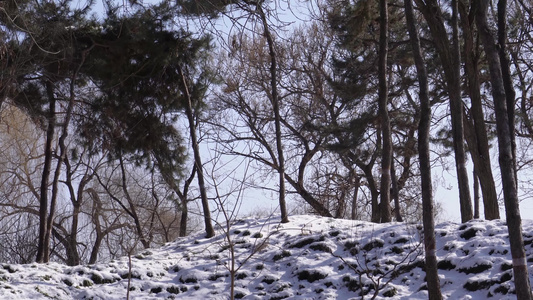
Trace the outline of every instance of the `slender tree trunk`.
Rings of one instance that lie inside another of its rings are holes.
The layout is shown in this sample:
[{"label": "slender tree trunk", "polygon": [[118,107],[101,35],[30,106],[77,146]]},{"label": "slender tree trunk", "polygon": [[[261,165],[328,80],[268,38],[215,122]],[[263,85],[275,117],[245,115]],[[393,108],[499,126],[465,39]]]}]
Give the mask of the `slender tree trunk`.
[{"label": "slender tree trunk", "polygon": [[256,10],[261,18],[263,29],[263,33],[267,41],[270,59],[270,71],[271,99],[273,107],[275,121],[276,148],[277,147],[279,175],[279,201],[281,216],[281,223],[289,223],[288,214],[286,204],[285,171],[285,162],[284,153],[282,145],[280,108],[280,100],[278,95],[277,78],[277,54],[275,50],[274,41],[267,22],[266,16],[260,4],[256,4]]},{"label": "slender tree trunk", "polygon": [[54,138],[56,118],[55,112],[56,108],[56,101],[53,89],[53,83],[47,81],[46,86],[47,93],[50,102],[48,115],[45,148],[44,163],[40,189],[39,225],[38,249],[36,259],[37,262],[44,263],[48,261],[47,253],[49,253],[49,234],[47,240],[48,227],[47,229],[48,221],[47,217],[48,215],[48,196],[49,178],[51,170],[52,159],[53,155],[52,144]]},{"label": "slender tree trunk", "polygon": [[448,34],[443,23],[444,18],[437,0],[415,0],[420,10],[423,14],[429,26],[435,44],[440,57],[446,80],[448,93],[450,100],[450,109],[452,124],[452,130],[455,159],[459,192],[461,215],[462,222],[467,222],[473,218],[473,213],[471,199],[469,190],[468,175],[466,167],[466,156],[464,146],[463,119],[463,112],[461,95],[460,72],[460,53],[458,35],[457,0],[452,0],[452,19],[453,39],[451,43],[448,38]]},{"label": "slender tree trunk", "polygon": [[[120,170],[121,169],[122,190],[127,201],[128,202],[129,210],[127,210],[128,214],[132,217],[134,222],[136,231],[140,241],[144,248],[146,249],[150,247],[150,241],[146,237],[143,231],[143,227],[138,216],[136,206],[133,200],[128,191],[127,185],[126,171],[123,156],[121,152],[119,155]],[[115,197],[116,196],[111,195],[111,197],[122,204],[120,200]]]},{"label": "slender tree trunk", "polygon": [[468,174],[466,168],[466,155],[464,145],[463,112],[463,103],[461,97],[460,71],[461,67],[460,60],[460,48],[458,28],[458,13],[457,0],[452,0],[452,18],[453,40],[451,54],[452,70],[453,74],[451,77],[452,84],[454,91],[449,90],[453,96],[450,95],[451,103],[451,112],[453,137],[453,141],[455,152],[456,166],[460,196],[461,216],[462,222],[467,222],[473,218],[473,213],[468,181]]},{"label": "slender tree trunk", "polygon": [[401,213],[399,198],[399,192],[398,181],[396,175],[396,174],[394,159],[391,162],[391,173],[392,189],[392,193],[391,195],[394,201],[395,209],[394,207],[395,218],[397,222],[403,222],[403,219]]},{"label": "slender tree trunk", "polygon": [[185,237],[187,234],[188,214],[188,212],[187,201],[182,201],[181,213],[180,218],[180,227],[179,236],[181,237]]},{"label": "slender tree trunk", "polygon": [[358,194],[360,186],[360,177],[356,175],[354,182],[354,186],[353,188],[354,190],[352,199],[351,216],[351,220],[356,220],[358,216],[357,203],[358,205]]},{"label": "slender tree trunk", "polygon": [[480,196],[479,189],[480,185],[479,180],[475,166],[473,171],[474,189],[474,219],[479,219],[480,217]]},{"label": "slender tree trunk", "polygon": [[[57,202],[57,197],[59,193],[58,187],[61,170],[67,151],[66,140],[68,136],[68,130],[75,102],[75,82],[79,68],[78,68],[71,79],[69,100],[64,119],[62,123],[62,132],[59,138],[59,156],[57,160],[57,164],[52,184],[52,192],[47,222],[47,229],[45,235],[45,244],[43,261],[48,263],[50,255],[50,243],[55,215]],[[76,251],[76,241],[74,245],[70,244],[71,251]],[[77,225],[77,218],[73,218],[73,224]],[[49,97],[54,97],[51,86],[51,93],[49,93]],[[76,207],[74,207],[74,213],[76,213]]]},{"label": "slender tree trunk", "polygon": [[194,117],[192,105],[192,101],[185,75],[181,67],[179,67],[178,70],[181,80],[183,92],[186,99],[186,105],[185,109],[189,125],[190,134],[194,157],[194,160],[197,173],[197,177],[200,193],[204,217],[204,222],[207,239],[215,236],[215,231],[212,224],[212,220],[208,200],[203,170],[203,164],[201,158],[196,130],[195,118]]},{"label": "slender tree trunk", "polygon": [[489,68],[496,119],[496,126],[498,139],[499,157],[499,161],[504,195],[504,199],[511,252],[513,260],[513,269],[515,286],[517,299],[524,300],[529,300],[533,299],[529,279],[522,233],[522,229],[517,187],[515,174],[512,140],[511,136],[515,128],[510,128],[508,109],[512,109],[507,106],[507,99],[505,90],[499,53],[492,33],[487,20],[488,0],[481,0],[477,2],[478,6],[476,16],[476,20],[487,58]]},{"label": "slender tree trunk", "polygon": [[413,6],[411,0],[404,0],[407,23],[409,33],[417,72],[420,89],[419,93],[421,105],[420,111],[419,134],[418,148],[419,152],[422,192],[423,217],[426,272],[426,280],[428,288],[429,300],[441,300],[442,296],[440,288],[440,281],[438,275],[436,251],[436,247],[433,200],[431,176],[431,170],[429,142],[429,136],[431,116],[431,110],[428,90],[427,73],[420,46],[420,42],[415,23]]},{"label": "slender tree trunk", "polygon": [[93,246],[91,250],[90,257],[88,263],[91,264],[95,264],[97,260],[101,244],[104,237],[105,236],[101,227],[100,218],[100,212],[102,209],[102,204],[100,199],[96,191],[92,188],[87,191],[91,197],[93,201],[93,207],[91,212],[91,216],[93,223],[95,227],[95,240]]},{"label": "slender tree trunk", "polygon": [[515,174],[515,178],[517,178],[516,151],[516,144],[514,131],[515,125],[515,113],[516,95],[510,69],[510,63],[507,51],[507,22],[506,18],[507,0],[499,0],[497,5],[498,9],[498,35],[499,55],[502,73],[502,77],[506,95],[508,122],[511,133],[512,161]]},{"label": "slender tree trunk", "polygon": [[315,198],[315,196],[308,192],[303,185],[293,179],[289,176],[284,176],[290,185],[294,188],[296,193],[302,197],[314,210],[318,215],[325,217],[333,217],[329,209],[325,207],[322,203]]},{"label": "slender tree trunk", "polygon": [[388,40],[388,7],[387,0],[380,0],[379,4],[380,10],[380,28],[379,49],[378,72],[379,81],[378,98],[379,114],[381,122],[382,136],[383,145],[382,150],[381,173],[380,194],[381,223],[385,223],[392,220],[390,205],[391,172],[392,152],[392,147],[390,121],[388,111],[388,93],[387,70]]},{"label": "slender tree trunk", "polygon": [[[493,177],[490,157],[488,137],[484,117],[480,90],[479,67],[479,55],[477,47],[474,40],[474,34],[473,21],[470,17],[464,1],[460,1],[458,5],[464,37],[464,66],[468,87],[468,91],[471,101],[471,107],[470,111],[473,123],[473,138],[467,139],[470,151],[483,196],[484,211],[485,219],[490,220],[500,218],[498,200],[495,183]],[[472,126],[469,122],[465,122],[465,130]]]}]

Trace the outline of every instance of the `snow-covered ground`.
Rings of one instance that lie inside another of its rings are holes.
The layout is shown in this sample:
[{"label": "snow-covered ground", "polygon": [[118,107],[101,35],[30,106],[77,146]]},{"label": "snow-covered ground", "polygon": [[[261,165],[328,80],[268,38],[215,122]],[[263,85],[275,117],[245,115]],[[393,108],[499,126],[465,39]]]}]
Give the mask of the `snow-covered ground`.
[{"label": "snow-covered ground", "polygon": [[[304,215],[291,217],[291,223],[280,224],[278,219],[251,219],[241,220],[232,225],[229,235],[233,245],[235,278],[235,299],[363,299],[371,299],[377,289],[377,299],[426,299],[423,247],[421,243],[421,227],[416,224],[377,224]],[[128,287],[130,299],[228,299],[230,294],[232,259],[227,237],[221,229],[215,238],[205,239],[201,233],[177,240],[158,249],[145,250],[131,258],[131,272],[127,257],[104,264],[70,267],[55,263],[20,265],[0,264],[0,299],[126,299]],[[436,229],[440,281],[445,299],[515,299],[507,228],[502,221],[482,221],[476,220],[465,224],[445,223],[438,225]],[[524,221],[523,228],[530,274],[533,270],[533,221]]]}]

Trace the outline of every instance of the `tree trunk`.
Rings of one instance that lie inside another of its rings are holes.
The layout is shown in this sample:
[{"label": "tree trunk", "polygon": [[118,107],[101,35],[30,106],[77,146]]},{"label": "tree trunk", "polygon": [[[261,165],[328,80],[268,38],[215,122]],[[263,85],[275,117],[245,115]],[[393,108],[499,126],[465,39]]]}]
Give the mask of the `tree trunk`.
[{"label": "tree trunk", "polygon": [[391,168],[392,154],[392,146],[390,121],[388,111],[388,93],[387,70],[388,40],[388,9],[387,0],[380,0],[379,4],[380,10],[380,29],[379,48],[378,71],[379,82],[378,97],[378,104],[379,116],[381,121],[382,137],[382,152],[381,171],[380,198],[381,222],[384,223],[392,221],[390,205]]},{"label": "tree trunk", "polygon": [[453,44],[448,38],[448,34],[443,23],[444,17],[437,1],[433,0],[421,1],[423,0],[416,0],[417,5],[424,16],[429,26],[436,47],[440,57],[447,85],[448,94],[450,99],[450,109],[452,124],[453,145],[454,149],[460,201],[461,218],[462,222],[467,222],[473,218],[472,204],[469,190],[468,175],[466,168],[466,156],[464,147],[463,116],[461,93],[460,74],[460,54],[458,37],[457,2],[452,0],[452,12]]},{"label": "tree trunk", "polygon": [[187,201],[182,201],[181,213],[180,218],[180,227],[179,236],[181,237],[185,237],[187,234],[188,214],[188,212]]},{"label": "tree trunk", "polygon": [[510,69],[510,64],[507,49],[507,22],[506,18],[507,0],[499,0],[497,5],[498,9],[498,35],[499,55],[503,82],[506,95],[507,111],[509,127],[511,130],[511,134],[512,160],[515,177],[517,179],[516,150],[516,144],[514,131],[515,125],[515,113],[516,95]]},{"label": "tree trunk", "polygon": [[277,147],[279,174],[279,201],[281,216],[281,222],[285,224],[289,222],[286,204],[285,173],[285,162],[282,144],[280,108],[280,100],[278,95],[277,80],[277,54],[275,50],[273,38],[268,26],[266,16],[260,4],[256,4],[256,9],[261,19],[263,28],[263,33],[267,41],[270,59],[270,71],[271,99],[273,107],[275,121],[276,148]]},{"label": "tree trunk", "polygon": [[203,170],[203,164],[201,158],[196,130],[195,118],[194,117],[192,105],[192,101],[185,75],[181,67],[178,67],[179,76],[181,76],[182,90],[186,99],[186,104],[185,109],[188,121],[191,140],[194,156],[194,160],[197,173],[197,177],[200,193],[204,217],[204,222],[207,239],[215,236],[215,231],[212,224],[211,214],[209,206]]},{"label": "tree trunk", "polygon": [[492,172],[487,131],[486,129],[480,90],[479,67],[479,53],[474,41],[473,25],[464,2],[460,1],[458,5],[460,14],[464,40],[464,66],[468,87],[468,91],[471,101],[471,107],[470,111],[473,123],[465,122],[465,130],[471,129],[467,127],[473,127],[473,138],[467,138],[468,144],[476,173],[478,177],[483,196],[484,211],[485,219],[490,220],[500,218],[499,208],[496,188]]},{"label": "tree trunk", "polygon": [[44,163],[40,189],[39,223],[38,252],[37,250],[36,262],[43,263],[48,262],[47,252],[49,254],[49,242],[50,244],[49,234],[47,240],[48,227],[47,229],[48,222],[47,218],[48,212],[48,196],[49,178],[51,170],[52,159],[53,155],[52,144],[54,138],[56,118],[55,112],[56,106],[56,101],[53,90],[53,85],[50,81],[46,83],[46,88],[50,103],[48,115],[45,148]]},{"label": "tree trunk", "polygon": [[392,189],[392,193],[391,195],[394,201],[395,209],[394,207],[395,218],[397,222],[403,222],[403,219],[401,213],[399,198],[399,192],[398,181],[396,175],[395,165],[394,160],[391,160],[391,173]]},{"label": "tree trunk", "polygon": [[474,187],[474,219],[479,219],[480,217],[480,204],[479,185],[480,187],[479,181],[479,177],[478,177],[476,168],[474,167],[473,173]]},{"label": "tree trunk", "polygon": [[329,210],[319,201],[310,193],[305,189],[303,185],[293,179],[289,176],[285,176],[285,177],[290,185],[295,189],[296,193],[300,195],[315,211],[318,215],[325,217],[333,217],[333,216]]},{"label": "tree trunk", "polygon": [[354,186],[353,188],[354,190],[352,199],[351,216],[351,220],[356,220],[358,216],[357,210],[358,194],[360,186],[360,177],[356,175],[354,182]]},{"label": "tree trunk", "polygon": [[426,280],[428,288],[428,295],[430,300],[441,300],[442,296],[440,288],[440,283],[437,266],[435,230],[431,174],[431,168],[429,142],[429,136],[431,116],[431,110],[428,90],[427,73],[420,46],[420,42],[415,23],[413,7],[411,0],[404,0],[407,23],[409,33],[417,72],[420,89],[419,95],[421,104],[420,111],[419,134],[418,149],[419,153],[421,177],[423,214],[426,276]]},{"label": "tree trunk", "polygon": [[[131,197],[127,187],[128,187],[125,168],[124,161],[122,153],[119,153],[119,159],[120,167],[122,176],[121,177],[122,182],[121,186],[125,197],[128,203],[129,209],[127,212],[133,219],[137,235],[141,243],[145,249],[150,248],[150,241],[146,237],[143,231],[143,227],[140,220],[138,213],[137,215],[137,210],[136,205]],[[112,195],[109,195],[114,199],[122,205],[122,203],[119,199]]]},{"label": "tree trunk", "polygon": [[477,10],[476,19],[481,38],[485,51],[489,68],[496,119],[496,126],[498,139],[499,157],[499,161],[504,195],[504,199],[511,252],[513,260],[513,269],[515,286],[517,299],[524,300],[529,300],[533,299],[530,285],[523,241],[522,230],[517,187],[513,157],[512,135],[514,128],[510,128],[508,109],[512,109],[507,106],[507,100],[501,66],[500,58],[496,44],[487,20],[488,0],[481,0],[477,2],[479,6]]}]

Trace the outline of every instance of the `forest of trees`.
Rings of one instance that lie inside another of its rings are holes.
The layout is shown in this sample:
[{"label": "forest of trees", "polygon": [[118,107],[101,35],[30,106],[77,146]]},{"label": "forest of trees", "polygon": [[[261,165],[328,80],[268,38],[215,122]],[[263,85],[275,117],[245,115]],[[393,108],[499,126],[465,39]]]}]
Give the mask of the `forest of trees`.
[{"label": "forest of trees", "polygon": [[498,219],[503,206],[509,231],[518,299],[531,299],[522,238],[519,204],[533,193],[531,180],[533,129],[533,3],[529,0],[468,1],[404,0],[214,1],[190,0],[143,2],[46,0],[0,2],[0,262],[20,263],[57,261],[71,265],[107,260],[170,241],[203,226],[207,237],[214,236],[221,209],[227,218],[235,218],[245,190],[254,189],[275,195],[282,222],[290,222],[290,212],[377,222],[423,222],[430,299],[440,299],[435,253],[434,216],[438,211],[433,198],[432,168],[446,169],[455,175],[462,223],[475,218]]}]

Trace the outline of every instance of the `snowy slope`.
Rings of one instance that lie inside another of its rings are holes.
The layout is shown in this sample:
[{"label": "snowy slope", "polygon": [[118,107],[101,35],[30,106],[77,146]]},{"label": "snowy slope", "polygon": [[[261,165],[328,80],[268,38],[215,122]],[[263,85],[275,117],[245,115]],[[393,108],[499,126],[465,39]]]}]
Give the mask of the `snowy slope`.
[{"label": "snowy slope", "polygon": [[[371,299],[377,289],[377,299],[427,299],[424,278],[423,246],[421,242],[421,227],[415,224],[381,224],[307,216],[292,216],[289,224],[280,224],[279,219],[241,220],[232,225],[229,236],[234,246],[235,268],[235,297],[245,299],[362,299]],[[201,233],[180,239],[161,248],[147,250],[132,257],[130,281],[128,257],[105,264],[71,267],[54,263],[46,264],[14,265],[0,264],[0,299],[126,299],[129,282],[130,299],[228,299],[230,291],[231,248],[224,231],[220,229],[218,237],[206,240]],[[443,223],[436,228],[438,256],[442,290],[446,299],[515,299],[507,231],[503,221],[472,221],[466,224]],[[528,261],[533,264],[533,222],[525,221],[523,225]]]}]

